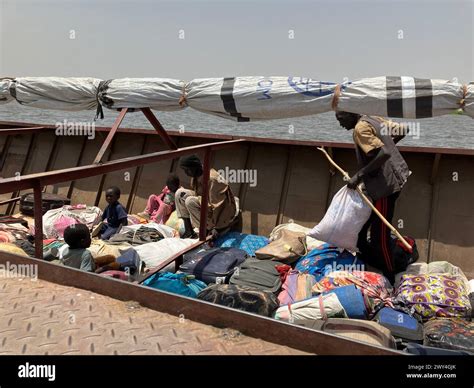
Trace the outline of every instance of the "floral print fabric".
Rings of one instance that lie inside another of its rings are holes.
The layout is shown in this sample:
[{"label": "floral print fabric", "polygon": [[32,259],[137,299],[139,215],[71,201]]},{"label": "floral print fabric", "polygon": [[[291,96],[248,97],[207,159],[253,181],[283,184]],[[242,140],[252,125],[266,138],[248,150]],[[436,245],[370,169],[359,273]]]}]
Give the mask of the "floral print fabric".
[{"label": "floral print fabric", "polygon": [[466,287],[465,283],[459,276],[446,274],[427,274],[423,275],[403,275],[395,297],[396,301],[409,308],[411,313],[417,315],[424,320],[428,320],[436,317],[453,318],[469,318],[471,314],[471,307],[469,299],[469,292]]}]

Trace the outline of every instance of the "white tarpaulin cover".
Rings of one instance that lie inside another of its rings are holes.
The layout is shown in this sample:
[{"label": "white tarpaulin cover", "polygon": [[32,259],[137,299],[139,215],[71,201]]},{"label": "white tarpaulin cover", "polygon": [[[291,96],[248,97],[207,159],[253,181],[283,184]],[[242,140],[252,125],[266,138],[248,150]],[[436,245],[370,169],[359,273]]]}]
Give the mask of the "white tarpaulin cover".
[{"label": "white tarpaulin cover", "polygon": [[[239,77],[196,79],[188,83],[179,80],[164,78],[128,78],[105,81],[93,78],[24,77],[13,80],[0,80],[0,103],[7,103],[13,98],[23,105],[47,109],[78,111],[105,107],[113,109],[128,108],[149,108],[165,111],[174,111],[189,106],[202,112],[242,122],[260,120],[289,118],[323,113],[336,109],[363,114],[412,119],[432,117],[456,112],[462,106],[464,85],[453,81],[407,77],[390,77],[386,76],[363,79],[338,85],[331,82],[324,82],[302,77],[260,77]],[[469,83],[465,100],[464,112],[474,118],[474,85]]]},{"label": "white tarpaulin cover", "polygon": [[186,99],[189,106],[202,112],[236,120],[240,122],[259,120],[288,118],[316,114],[331,111],[331,104],[336,84],[317,81],[309,78],[293,77],[268,77],[241,77],[196,79],[189,82],[186,88],[187,94]]},{"label": "white tarpaulin cover", "polygon": [[185,108],[179,104],[184,89],[185,83],[179,80],[164,78],[125,78],[123,79],[115,79],[102,82],[99,88],[99,99],[102,105],[108,108],[114,109],[125,108],[148,108],[164,111],[173,111]]},{"label": "white tarpaulin cover", "polygon": [[384,77],[379,77],[363,79],[350,83],[341,89],[338,105],[339,110],[362,114],[389,117],[416,119],[431,117],[452,113],[458,109],[463,95],[462,85],[456,82],[432,79],[422,79],[411,77]]},{"label": "white tarpaulin cover", "polygon": [[23,78],[16,78],[10,89],[12,96],[22,105],[46,109],[73,111],[89,110],[97,108],[97,90],[100,80],[93,78],[71,78],[49,77],[27,77]]},{"label": "white tarpaulin cover", "polygon": [[4,80],[0,80],[0,104],[4,104],[9,102],[13,100],[13,98],[10,93],[9,89],[12,82],[8,79],[2,79]]}]

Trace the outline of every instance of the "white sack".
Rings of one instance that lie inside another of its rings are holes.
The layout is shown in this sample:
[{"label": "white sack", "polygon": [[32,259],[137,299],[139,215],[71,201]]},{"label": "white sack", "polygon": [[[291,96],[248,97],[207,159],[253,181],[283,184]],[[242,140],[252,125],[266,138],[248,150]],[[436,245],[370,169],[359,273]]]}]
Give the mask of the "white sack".
[{"label": "white sack", "polygon": [[75,223],[85,224],[90,229],[101,221],[102,212],[100,208],[93,206],[87,206],[83,204],[79,204],[77,205],[66,205],[60,208],[48,210],[43,216],[43,234],[48,238],[62,238],[62,230],[58,230],[58,226],[62,228],[70,222],[61,222],[61,218],[63,217],[68,220],[70,219],[75,220]]},{"label": "white sack", "polygon": [[[140,245],[134,247],[140,258],[146,265],[147,268],[152,268],[157,266],[170,257],[196,242],[198,240],[192,239],[166,238],[159,241]],[[174,270],[174,264],[172,264],[173,268]]]},{"label": "white sack", "polygon": [[100,85],[99,98],[102,105],[110,109],[131,108],[148,108],[164,111],[173,111],[182,109],[186,106],[181,106],[179,102],[184,90],[184,82],[176,79],[160,78],[124,78],[122,79],[114,79],[104,82]]},{"label": "white sack", "polygon": [[325,215],[319,224],[318,224],[306,235],[334,245],[339,248],[344,248],[350,251],[356,251],[358,235],[363,226],[369,218],[372,210],[356,190],[349,189],[344,185],[335,195]]},{"label": "white sack", "polygon": [[11,93],[21,105],[29,106],[38,108],[71,111],[76,111],[97,109],[97,91],[100,80],[93,78],[71,78],[49,77],[26,77],[24,78],[16,78],[12,84]]},{"label": "white sack", "polygon": [[238,121],[247,121],[288,118],[316,114],[330,111],[336,83],[326,83],[306,78],[296,77],[278,77],[246,76],[248,77],[216,78],[195,79],[188,83],[186,88],[187,96],[187,104],[191,107],[202,112]]},{"label": "white sack", "polygon": [[411,77],[389,77],[384,76],[380,77],[361,79],[347,84],[342,88],[337,106],[338,110],[368,115],[374,115],[388,117],[411,118],[421,118],[432,117],[452,113],[460,108],[459,102],[463,98],[462,85],[452,81],[432,79],[422,79]]}]

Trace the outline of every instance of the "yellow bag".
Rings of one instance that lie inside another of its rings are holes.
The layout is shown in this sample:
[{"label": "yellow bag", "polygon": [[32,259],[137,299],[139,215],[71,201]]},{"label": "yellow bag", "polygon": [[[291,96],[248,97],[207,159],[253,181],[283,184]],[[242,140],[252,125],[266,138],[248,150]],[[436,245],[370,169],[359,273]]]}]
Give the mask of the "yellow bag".
[{"label": "yellow bag", "polygon": [[29,257],[27,253],[24,250],[12,243],[0,243],[0,251],[7,252],[13,254],[19,255],[20,256]]}]

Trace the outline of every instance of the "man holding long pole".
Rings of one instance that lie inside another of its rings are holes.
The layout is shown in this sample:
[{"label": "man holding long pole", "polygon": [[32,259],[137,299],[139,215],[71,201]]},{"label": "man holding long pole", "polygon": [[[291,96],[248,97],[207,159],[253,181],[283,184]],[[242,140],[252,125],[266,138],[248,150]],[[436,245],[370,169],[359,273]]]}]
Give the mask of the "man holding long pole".
[{"label": "man holding long pole", "polygon": [[[341,126],[349,130],[354,129],[353,134],[359,170],[351,177],[347,183],[348,188],[354,189],[363,181],[367,193],[374,202],[374,206],[390,224],[393,218],[396,201],[410,173],[408,166],[395,145],[407,134],[407,128],[402,128],[399,124],[385,120],[379,117],[363,116],[348,112],[336,111],[336,117]],[[394,279],[394,264],[392,255],[390,230],[374,211],[360,232],[357,245],[363,260],[374,267],[381,269],[386,277],[393,283]],[[367,233],[370,228],[370,243],[367,239]]]}]

